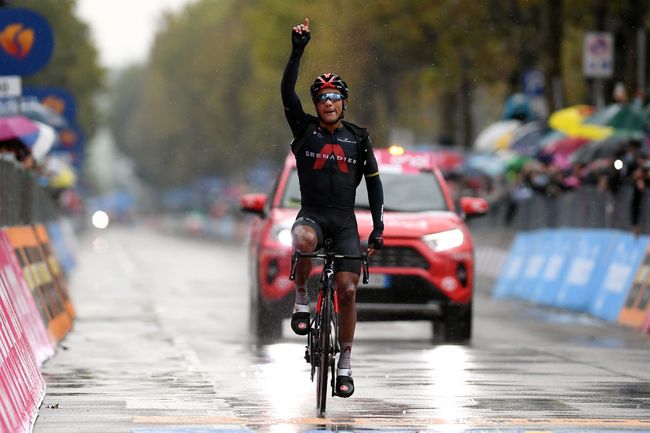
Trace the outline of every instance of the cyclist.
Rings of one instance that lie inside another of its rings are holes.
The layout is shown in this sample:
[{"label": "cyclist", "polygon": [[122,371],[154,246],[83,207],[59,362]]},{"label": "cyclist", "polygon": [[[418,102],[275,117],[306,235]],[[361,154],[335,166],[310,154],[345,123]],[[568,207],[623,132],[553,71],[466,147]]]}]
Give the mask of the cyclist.
[{"label": "cyclist", "polygon": [[[357,186],[365,175],[374,228],[369,237],[367,252],[369,256],[376,255],[383,243],[383,190],[370,138],[366,130],[343,120],[348,104],[348,86],[337,74],[327,73],[317,76],[310,88],[317,117],[305,113],[295,89],[301,56],[310,39],[309,21],[306,17],[303,23],[292,28],[292,51],[282,79],[281,91],[285,114],[294,137],[291,148],[296,159],[301,195],[301,208],[292,229],[293,248],[305,252],[312,252],[322,247],[325,238],[331,239],[334,252],[347,255],[360,255],[361,248],[354,208]],[[336,395],[349,398],[354,392],[350,358],[356,323],[355,295],[360,273],[360,261],[338,260],[335,264],[335,280],[339,301],[339,341],[341,352],[337,366]],[[309,332],[310,320],[309,298],[305,287],[311,268],[311,259],[299,259],[296,267],[295,286],[296,296],[291,325],[296,334],[305,335]]]}]

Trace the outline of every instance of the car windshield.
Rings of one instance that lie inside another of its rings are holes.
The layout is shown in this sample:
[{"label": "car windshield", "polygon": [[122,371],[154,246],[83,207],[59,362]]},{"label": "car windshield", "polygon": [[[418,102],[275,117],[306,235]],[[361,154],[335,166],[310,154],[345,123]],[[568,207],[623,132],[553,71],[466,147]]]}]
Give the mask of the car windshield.
[{"label": "car windshield", "polygon": [[[448,207],[437,179],[433,172],[401,173],[381,172],[381,178],[385,199],[384,207],[385,211],[410,212],[418,212],[448,210]],[[294,208],[300,208],[300,192],[297,172],[294,168],[290,175],[281,202],[281,207]],[[369,205],[365,181],[363,181],[357,190],[356,209],[368,209]]]}]

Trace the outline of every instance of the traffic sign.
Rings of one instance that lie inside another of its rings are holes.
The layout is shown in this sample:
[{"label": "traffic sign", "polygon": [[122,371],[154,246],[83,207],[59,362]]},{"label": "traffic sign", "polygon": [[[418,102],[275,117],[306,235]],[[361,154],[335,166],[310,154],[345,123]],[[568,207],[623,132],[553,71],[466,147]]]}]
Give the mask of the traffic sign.
[{"label": "traffic sign", "polygon": [[583,75],[588,78],[608,78],[612,77],[614,70],[614,39],[612,33],[602,32],[586,32],[583,41]]},{"label": "traffic sign", "polygon": [[21,77],[17,76],[0,76],[0,98],[9,98],[20,97],[22,93],[22,84]]},{"label": "traffic sign", "polygon": [[544,92],[545,82],[545,78],[543,72],[540,70],[527,70],[523,75],[523,84],[524,92],[527,96],[536,97],[543,96]]}]

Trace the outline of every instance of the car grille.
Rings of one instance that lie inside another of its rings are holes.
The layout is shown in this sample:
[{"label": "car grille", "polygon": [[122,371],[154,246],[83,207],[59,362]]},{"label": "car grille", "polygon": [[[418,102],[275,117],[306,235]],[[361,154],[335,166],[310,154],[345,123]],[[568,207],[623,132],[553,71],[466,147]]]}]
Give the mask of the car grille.
[{"label": "car grille", "polygon": [[362,283],[358,286],[356,298],[356,303],[382,303],[405,304],[421,304],[433,301],[439,301],[448,300],[444,293],[428,281],[418,276],[408,275],[391,275],[390,288],[379,289],[365,287]]},{"label": "car grille", "polygon": [[384,247],[378,255],[369,258],[369,266],[395,268],[401,268],[405,267],[416,268],[429,269],[429,264],[425,258],[414,248],[410,247]]},{"label": "car grille", "polygon": [[[360,283],[357,289],[356,300],[357,303],[382,303],[405,304],[422,304],[434,301],[448,301],[448,297],[438,288],[425,279],[418,276],[410,275],[391,275],[390,288],[377,289],[368,287]],[[307,283],[307,289],[311,300],[317,299],[319,288],[319,276],[311,276]]]}]

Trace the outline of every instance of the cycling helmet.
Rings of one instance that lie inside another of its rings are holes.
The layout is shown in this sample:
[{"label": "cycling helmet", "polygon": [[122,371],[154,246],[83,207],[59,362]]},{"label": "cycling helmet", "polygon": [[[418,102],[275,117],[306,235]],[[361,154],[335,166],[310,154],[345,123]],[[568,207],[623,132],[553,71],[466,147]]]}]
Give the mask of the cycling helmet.
[{"label": "cycling helmet", "polygon": [[348,87],[346,83],[337,74],[331,73],[327,73],[317,76],[310,88],[311,95],[313,101],[320,90],[330,88],[334,89],[338,89],[341,93],[344,99],[348,99]]}]

